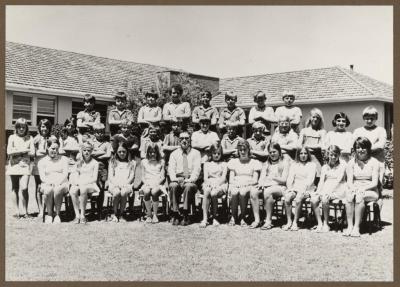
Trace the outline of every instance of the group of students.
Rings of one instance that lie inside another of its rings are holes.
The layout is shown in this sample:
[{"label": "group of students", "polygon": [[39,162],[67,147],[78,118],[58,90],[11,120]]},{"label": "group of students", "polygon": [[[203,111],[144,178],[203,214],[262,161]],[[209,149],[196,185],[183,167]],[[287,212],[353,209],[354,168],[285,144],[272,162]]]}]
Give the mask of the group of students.
[{"label": "group of students", "polygon": [[[83,100],[84,110],[78,113],[77,117],[66,120],[60,134],[54,135],[50,121],[46,119],[39,121],[37,137],[30,137],[27,120],[20,117],[15,124],[15,133],[9,137],[7,146],[8,164],[6,172],[11,178],[15,217],[29,218],[28,207],[28,184],[30,176],[34,175],[36,187],[36,198],[39,210],[38,220],[47,223],[61,223],[60,213],[63,196],[70,193],[75,213],[74,223],[86,223],[86,208],[88,197],[93,193],[99,193],[99,205],[103,204],[105,189],[112,194],[114,211],[112,222],[126,221],[125,209],[129,195],[140,189],[143,193],[148,223],[159,223],[157,213],[160,194],[167,193],[170,198],[172,225],[190,225],[189,210],[198,189],[203,193],[203,218],[199,227],[205,227],[210,223],[209,210],[211,204],[212,224],[219,226],[218,197],[228,196],[232,215],[229,224],[266,229],[272,228],[272,212],[275,200],[283,197],[286,210],[287,222],[281,229],[297,231],[302,201],[309,197],[318,223],[315,230],[319,232],[328,232],[329,202],[335,198],[345,202],[348,227],[343,234],[347,236],[359,236],[359,228],[366,202],[379,200],[381,196],[381,179],[384,168],[384,146],[386,142],[386,130],[375,125],[379,112],[372,106],[366,107],[362,114],[365,124],[352,133],[346,130],[350,123],[348,116],[342,112],[336,113],[331,123],[335,129],[326,133],[322,111],[316,108],[312,109],[303,129],[298,128],[302,117],[301,109],[293,105],[296,96],[291,92],[285,92],[282,97],[284,105],[274,110],[266,105],[266,95],[259,90],[254,96],[255,107],[250,110],[248,121],[252,126],[252,136],[246,140],[238,135],[246,123],[246,116],[243,110],[236,106],[237,96],[232,92],[225,92],[226,107],[219,111],[210,105],[211,92],[201,94],[201,105],[191,110],[190,103],[180,101],[184,90],[180,85],[173,85],[170,91],[171,99],[162,109],[157,104],[158,95],[152,92],[146,93],[146,105],[140,108],[135,124],[132,112],[127,107],[127,95],[119,91],[115,96],[115,109],[111,110],[107,119],[111,134],[109,141],[105,134],[105,126],[100,120],[100,115],[95,109],[95,97],[86,94]],[[249,217],[246,213],[249,199],[252,207],[254,221],[250,225],[246,222]],[[262,224],[259,205],[259,198],[263,198],[266,217]],[[163,135],[159,127],[162,121],[170,131]],[[19,195],[25,212],[21,217],[19,211]],[[276,130],[271,131],[272,124],[277,124]],[[292,204],[296,210],[292,220]],[[183,200],[183,209],[178,208]],[[322,204],[322,219],[319,208]]]}]

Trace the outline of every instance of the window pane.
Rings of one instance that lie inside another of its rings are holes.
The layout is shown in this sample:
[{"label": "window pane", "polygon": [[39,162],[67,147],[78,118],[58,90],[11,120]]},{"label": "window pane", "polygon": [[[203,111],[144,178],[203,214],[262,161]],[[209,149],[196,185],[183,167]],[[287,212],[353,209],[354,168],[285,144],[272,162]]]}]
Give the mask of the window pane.
[{"label": "window pane", "polygon": [[32,97],[19,96],[15,95],[13,97],[13,118],[14,120],[22,117],[28,120],[29,121],[31,120],[32,104]]},{"label": "window pane", "polygon": [[38,114],[47,115],[55,115],[55,100],[53,99],[42,99],[38,98],[37,101],[37,112]]}]

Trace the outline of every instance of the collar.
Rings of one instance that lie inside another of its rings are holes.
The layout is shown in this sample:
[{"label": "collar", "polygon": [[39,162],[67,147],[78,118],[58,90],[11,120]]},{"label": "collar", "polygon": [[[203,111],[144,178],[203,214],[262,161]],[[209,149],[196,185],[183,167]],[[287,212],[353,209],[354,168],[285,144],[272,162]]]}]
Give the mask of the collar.
[{"label": "collar", "polygon": [[191,149],[191,147],[187,147],[189,148],[185,151],[180,147],[180,148],[182,152],[182,154],[187,154],[188,155],[190,153]]},{"label": "collar", "polygon": [[224,112],[228,112],[228,113],[232,114],[239,109],[237,108],[239,107],[235,107],[231,112],[228,108],[229,107],[225,107],[224,110]]}]

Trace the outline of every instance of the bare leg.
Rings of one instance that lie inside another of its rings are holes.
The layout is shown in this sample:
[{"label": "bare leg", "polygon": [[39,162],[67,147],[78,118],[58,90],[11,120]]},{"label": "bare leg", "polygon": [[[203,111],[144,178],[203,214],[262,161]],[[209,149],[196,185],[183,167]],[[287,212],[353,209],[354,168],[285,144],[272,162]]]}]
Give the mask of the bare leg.
[{"label": "bare leg", "polygon": [[12,188],[12,192],[11,196],[15,211],[14,215],[15,217],[19,217],[19,178],[22,176],[16,175],[11,175]]},{"label": "bare leg", "polygon": [[24,175],[20,178],[20,182],[19,186],[22,196],[22,202],[25,214],[26,215],[28,215],[28,206],[29,200],[28,185],[30,176],[28,175]]},{"label": "bare leg", "polygon": [[35,180],[35,195],[38,207],[38,211],[39,211],[38,217],[43,217],[43,201],[42,194],[39,189],[40,189],[41,180],[39,175],[36,175],[34,176]]},{"label": "bare leg", "polygon": [[255,188],[252,188],[250,192],[250,198],[252,209],[253,209],[254,221],[252,224],[252,227],[256,227],[259,225],[260,221],[260,212],[259,199],[259,195],[261,191]]},{"label": "bare leg", "polygon": [[208,212],[210,205],[210,189],[205,189],[204,191],[203,198],[203,202],[202,206],[203,210],[203,221],[202,219],[201,227],[205,227],[207,225],[208,217]]},{"label": "bare leg", "polygon": [[[320,197],[318,196],[314,196],[312,197],[311,198],[311,205],[314,212],[315,216],[317,220],[317,225],[318,223],[316,230],[318,232],[322,231],[322,229],[323,225],[319,208],[320,201]],[[325,204],[323,202],[323,208]],[[329,206],[327,207],[329,208]],[[327,210],[329,211],[329,209]]]},{"label": "bare leg", "polygon": [[72,185],[70,188],[69,192],[73,206],[75,214],[75,219],[79,219],[80,218],[79,205],[79,187],[75,185]]}]

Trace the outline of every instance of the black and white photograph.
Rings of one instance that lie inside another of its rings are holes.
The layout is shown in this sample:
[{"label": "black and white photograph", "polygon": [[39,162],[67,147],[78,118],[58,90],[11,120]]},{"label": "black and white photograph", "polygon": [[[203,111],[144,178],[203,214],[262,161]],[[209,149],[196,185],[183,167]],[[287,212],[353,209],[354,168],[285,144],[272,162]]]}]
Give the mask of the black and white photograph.
[{"label": "black and white photograph", "polygon": [[264,282],[393,282],[394,203],[393,198],[393,138],[394,126],[393,103],[393,6],[234,5],[5,5],[5,103],[4,107],[5,159],[5,278],[6,282],[31,281]]}]

